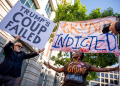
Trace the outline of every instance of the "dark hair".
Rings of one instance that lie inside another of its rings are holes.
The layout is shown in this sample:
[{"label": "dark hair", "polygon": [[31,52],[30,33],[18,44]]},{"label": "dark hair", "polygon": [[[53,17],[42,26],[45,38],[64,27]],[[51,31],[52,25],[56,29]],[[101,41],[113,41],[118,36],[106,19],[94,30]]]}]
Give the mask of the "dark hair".
[{"label": "dark hair", "polygon": [[103,30],[102,31],[104,34],[109,32],[109,28],[111,24],[104,24],[103,26]]},{"label": "dark hair", "polygon": [[82,50],[81,52],[82,56],[81,54],[81,60],[83,60],[84,56],[84,52]]},{"label": "dark hair", "polygon": [[116,31],[120,34],[120,21],[115,23],[115,27]]}]

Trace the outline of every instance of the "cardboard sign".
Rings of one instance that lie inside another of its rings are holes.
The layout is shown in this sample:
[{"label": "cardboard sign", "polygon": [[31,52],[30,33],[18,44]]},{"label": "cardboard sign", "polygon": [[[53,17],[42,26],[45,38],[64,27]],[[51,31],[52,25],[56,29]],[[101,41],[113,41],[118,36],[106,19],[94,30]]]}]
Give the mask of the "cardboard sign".
[{"label": "cardboard sign", "polygon": [[102,33],[103,25],[106,23],[110,23],[111,21],[115,21],[116,19],[116,17],[107,17],[105,18],[101,18],[95,19],[84,21],[70,22],[60,21],[59,23],[58,32],[57,30],[56,34],[54,38],[54,41],[52,46],[52,50],[55,50],[67,52],[73,52],[77,50],[78,49],[79,49],[86,53],[106,53],[111,52],[109,53],[114,53],[118,56],[119,55],[119,51],[117,47],[117,37],[114,35],[110,33],[104,34]]},{"label": "cardboard sign", "polygon": [[31,45],[36,47],[40,49],[44,48],[45,45],[49,37],[52,32],[53,28],[54,30],[55,23],[54,23],[48,19],[39,14],[30,8],[29,8],[21,3],[19,2],[18,1],[15,5],[9,12],[1,22],[0,25],[0,29],[1,29],[9,33],[14,36],[20,35],[21,36],[21,40],[22,40],[30,44]]}]

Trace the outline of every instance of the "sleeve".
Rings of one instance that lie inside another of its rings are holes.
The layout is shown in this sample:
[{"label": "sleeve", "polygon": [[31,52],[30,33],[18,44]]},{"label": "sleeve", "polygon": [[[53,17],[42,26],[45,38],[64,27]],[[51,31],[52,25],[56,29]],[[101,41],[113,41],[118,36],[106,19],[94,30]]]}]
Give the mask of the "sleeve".
[{"label": "sleeve", "polygon": [[4,47],[4,49],[5,55],[9,54],[9,52],[10,54],[13,49],[11,47],[14,45],[10,40]]},{"label": "sleeve", "polygon": [[66,76],[67,72],[67,69],[69,65],[71,62],[69,62],[64,66],[65,68],[64,73]]},{"label": "sleeve", "polygon": [[27,59],[32,58],[38,55],[37,52],[32,53],[28,54],[25,53],[24,59]]},{"label": "sleeve", "polygon": [[71,62],[69,62],[64,66],[66,69]]},{"label": "sleeve", "polygon": [[85,62],[86,66],[86,68],[89,72],[89,70],[91,66],[90,64],[86,63]]}]

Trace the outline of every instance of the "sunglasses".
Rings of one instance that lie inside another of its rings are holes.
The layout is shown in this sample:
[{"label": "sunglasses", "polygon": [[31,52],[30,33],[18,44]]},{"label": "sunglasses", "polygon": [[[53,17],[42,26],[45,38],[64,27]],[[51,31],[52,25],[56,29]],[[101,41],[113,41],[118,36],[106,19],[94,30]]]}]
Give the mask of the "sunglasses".
[{"label": "sunglasses", "polygon": [[16,45],[14,45],[19,47],[20,48],[24,48],[22,46]]}]

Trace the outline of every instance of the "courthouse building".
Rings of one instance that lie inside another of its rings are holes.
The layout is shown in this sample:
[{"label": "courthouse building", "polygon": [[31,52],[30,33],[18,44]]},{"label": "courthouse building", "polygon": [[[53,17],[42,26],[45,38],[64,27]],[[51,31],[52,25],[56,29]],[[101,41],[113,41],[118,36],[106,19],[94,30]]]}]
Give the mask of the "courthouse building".
[{"label": "courthouse building", "polygon": [[[21,76],[17,78],[16,83],[15,81],[15,86],[47,86],[60,86],[63,79],[64,78],[62,73],[57,73],[51,69],[47,69],[46,71],[46,66],[43,64],[45,60],[47,62],[49,58],[50,53],[51,43],[47,42],[45,47],[45,51],[38,56],[35,57],[30,59],[24,60],[22,65]],[[57,8],[57,3],[59,3],[59,0],[4,0],[0,0],[0,23],[2,20],[7,14],[15,4],[18,1],[19,1],[28,7],[34,10],[43,16],[51,20],[53,20],[55,16],[55,12],[53,11],[53,7]],[[0,64],[3,61],[5,56],[3,48],[5,44],[9,42],[10,40],[14,40],[14,37],[8,33],[0,29]],[[34,47],[35,46],[30,45],[27,43],[20,40],[19,42],[21,42],[23,46],[23,51],[25,51],[27,53],[38,51],[38,48]],[[54,55],[56,56],[58,52],[56,51],[52,51],[52,55]],[[50,65],[51,64],[53,65],[54,62],[50,61]],[[72,0],[72,3],[74,3],[74,0]],[[69,1],[71,0],[66,0]]]}]

